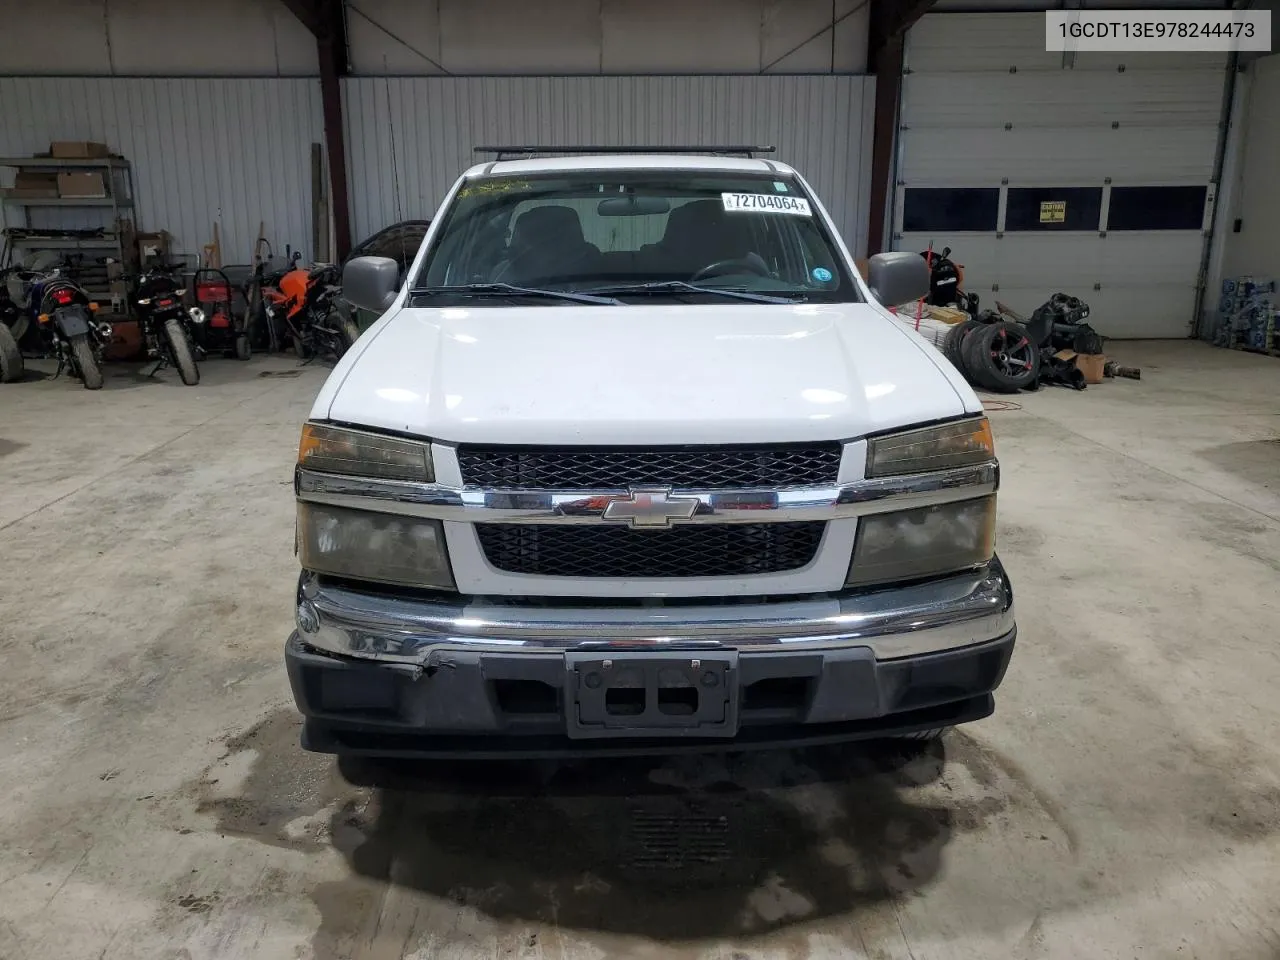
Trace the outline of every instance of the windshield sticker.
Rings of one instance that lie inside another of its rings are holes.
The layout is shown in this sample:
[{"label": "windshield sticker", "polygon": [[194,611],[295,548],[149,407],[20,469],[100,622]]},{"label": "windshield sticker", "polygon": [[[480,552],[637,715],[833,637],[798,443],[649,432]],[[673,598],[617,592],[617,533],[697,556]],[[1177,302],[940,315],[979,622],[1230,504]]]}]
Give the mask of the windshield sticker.
[{"label": "windshield sticker", "polygon": [[724,211],[741,211],[789,214],[803,216],[812,216],[808,199],[797,197],[742,193],[721,193]]},{"label": "windshield sticker", "polygon": [[824,267],[815,267],[811,272],[813,279],[820,283],[828,283],[833,279],[833,275],[831,271]]},{"label": "windshield sticker", "polygon": [[781,193],[788,193],[788,185],[784,182],[778,181],[774,181],[773,186],[776,192]]}]

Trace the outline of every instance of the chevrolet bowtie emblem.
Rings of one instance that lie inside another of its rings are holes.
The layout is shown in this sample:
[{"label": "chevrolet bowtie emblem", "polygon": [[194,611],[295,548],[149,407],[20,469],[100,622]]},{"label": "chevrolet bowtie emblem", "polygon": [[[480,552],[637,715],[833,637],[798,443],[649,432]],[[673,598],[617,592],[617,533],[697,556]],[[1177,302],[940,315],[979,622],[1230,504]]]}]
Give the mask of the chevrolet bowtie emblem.
[{"label": "chevrolet bowtie emblem", "polygon": [[693,518],[700,502],[698,498],[672,497],[670,488],[632,488],[629,497],[613,499],[607,506],[602,518],[607,521],[627,521],[634,527],[668,527],[675,520],[687,521]]}]

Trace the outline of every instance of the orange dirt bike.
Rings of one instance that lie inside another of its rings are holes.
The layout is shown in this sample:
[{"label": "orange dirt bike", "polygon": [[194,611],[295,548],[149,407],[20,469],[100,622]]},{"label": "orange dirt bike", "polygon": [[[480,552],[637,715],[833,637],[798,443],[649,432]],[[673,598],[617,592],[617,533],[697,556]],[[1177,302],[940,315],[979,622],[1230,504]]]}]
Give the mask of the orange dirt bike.
[{"label": "orange dirt bike", "polygon": [[297,268],[285,272],[274,287],[263,287],[263,302],[269,323],[282,325],[285,336],[293,341],[295,351],[300,359],[308,360],[317,357],[341,358],[359,336],[357,325],[334,308],[334,300],[341,290],[339,269],[332,265],[321,265],[311,269]]}]

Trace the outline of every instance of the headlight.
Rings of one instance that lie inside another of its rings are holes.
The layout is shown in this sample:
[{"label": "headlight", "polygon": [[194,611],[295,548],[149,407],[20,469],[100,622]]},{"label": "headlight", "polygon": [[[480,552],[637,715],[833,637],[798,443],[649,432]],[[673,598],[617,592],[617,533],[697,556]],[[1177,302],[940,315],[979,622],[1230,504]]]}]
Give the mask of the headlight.
[{"label": "headlight", "polygon": [[454,589],[440,521],[383,514],[304,502],[298,503],[298,536],[299,558],[303,568],[323,574],[406,586]]},{"label": "headlight", "polygon": [[846,583],[850,586],[926,578],[980,565],[990,560],[994,551],[995,529],[995,495],[981,498],[864,517],[860,520],[853,556]]},{"label": "headlight", "polygon": [[298,465],[311,470],[369,478],[430,482],[435,479],[427,443],[308,422],[304,427],[299,448]]},{"label": "headlight", "polygon": [[866,476],[870,478],[929,472],[987,462],[995,458],[993,439],[988,419],[981,417],[875,438],[869,440]]}]

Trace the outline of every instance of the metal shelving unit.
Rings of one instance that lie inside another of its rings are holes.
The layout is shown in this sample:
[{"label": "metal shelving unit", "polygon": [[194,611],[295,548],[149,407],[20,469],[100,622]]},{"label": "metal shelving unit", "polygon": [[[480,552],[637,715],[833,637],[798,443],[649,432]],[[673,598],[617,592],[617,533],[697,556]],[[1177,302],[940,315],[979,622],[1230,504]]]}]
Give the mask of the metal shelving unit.
[{"label": "metal shelving unit", "polygon": [[[2,196],[0,202],[23,209],[23,229],[32,232],[31,236],[5,236],[6,263],[19,251],[23,254],[39,250],[96,252],[95,260],[114,252],[114,258],[122,263],[130,263],[134,223],[122,215],[134,208],[134,195],[131,166],[127,159],[116,157],[94,159],[64,159],[44,157],[22,157],[18,158],[0,158],[0,166],[11,167],[23,172],[102,172],[106,197],[40,197]],[[111,210],[110,221],[101,237],[77,237],[57,236],[61,228],[40,228],[32,225],[32,208],[77,208]],[[105,300],[111,298],[110,283],[105,265],[94,264],[73,265],[71,272],[91,296]]]}]

